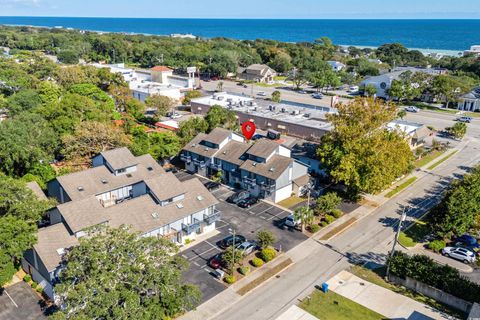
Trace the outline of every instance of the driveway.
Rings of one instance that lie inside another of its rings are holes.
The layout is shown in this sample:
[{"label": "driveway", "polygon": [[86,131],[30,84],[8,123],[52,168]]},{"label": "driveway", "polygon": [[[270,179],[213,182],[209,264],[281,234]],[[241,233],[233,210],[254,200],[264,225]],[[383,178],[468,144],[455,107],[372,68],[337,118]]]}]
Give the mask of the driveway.
[{"label": "driveway", "polygon": [[[218,242],[229,235],[231,230],[235,230],[237,234],[243,235],[250,240],[254,240],[258,231],[266,229],[274,233],[276,240],[274,246],[283,251],[287,251],[307,239],[301,232],[284,230],[277,227],[276,222],[288,216],[289,212],[268,203],[261,201],[248,209],[243,209],[233,204],[227,203],[226,200],[234,191],[222,186],[218,189],[211,192],[220,202],[217,206],[222,215],[221,220],[217,222],[217,230],[221,232],[213,237],[201,242],[194,246],[180,253],[190,264],[189,270],[184,274],[184,278],[189,282],[198,286],[202,293],[202,302],[208,300],[225,289],[227,287],[221,282],[212,276],[213,269],[208,266],[209,259],[224,250],[218,247]],[[186,180],[197,177],[184,172],[177,172],[177,177],[182,180]]]},{"label": "driveway", "polygon": [[46,318],[41,309],[41,303],[43,302],[33,291],[29,285],[24,282],[20,282],[5,289],[0,289],[0,320],[21,320],[46,319]]}]

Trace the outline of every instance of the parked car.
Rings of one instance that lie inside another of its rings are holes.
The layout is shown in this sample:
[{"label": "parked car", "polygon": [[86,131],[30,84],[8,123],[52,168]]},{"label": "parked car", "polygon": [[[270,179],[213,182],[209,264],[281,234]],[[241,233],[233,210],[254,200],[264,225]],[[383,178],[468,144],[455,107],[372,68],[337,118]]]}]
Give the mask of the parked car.
[{"label": "parked car", "polygon": [[208,261],[208,265],[214,269],[216,269],[221,268],[224,264],[223,257],[223,253],[219,253],[214,256]]},{"label": "parked car", "polygon": [[413,106],[407,106],[405,109],[405,111],[410,112],[417,113],[421,110],[417,107]]},{"label": "parked car", "polygon": [[220,78],[216,76],[209,78],[213,81],[217,81],[221,79]]},{"label": "parked car", "polygon": [[442,255],[456,259],[468,264],[469,263],[474,263],[476,259],[476,257],[475,253],[465,248],[457,247],[445,247],[442,251]]},{"label": "parked car", "polygon": [[266,96],[266,93],[262,91],[261,91],[256,94],[259,96],[263,96],[261,97]]},{"label": "parked car", "polygon": [[240,201],[246,199],[250,197],[250,193],[247,191],[242,191],[235,193],[227,198],[227,202],[231,203],[236,204]]},{"label": "parked car", "polygon": [[323,97],[324,96],[320,93],[314,93],[313,95],[312,93],[312,98],[317,99],[322,99]]},{"label": "parked car", "polygon": [[455,246],[458,247],[462,247],[472,251],[476,253],[480,250],[480,244],[479,244],[477,239],[473,236],[468,234],[465,234],[455,239]]},{"label": "parked car", "polygon": [[244,256],[248,255],[254,251],[257,245],[252,242],[246,241],[236,247],[237,250],[241,251]]},{"label": "parked car", "polygon": [[225,238],[219,242],[219,246],[224,249],[229,247],[233,245],[235,242],[235,244],[242,243],[246,241],[246,239],[244,236],[240,235],[235,235],[235,237],[232,235]]},{"label": "parked car", "polygon": [[244,84],[243,83],[243,88],[248,88],[248,85]]},{"label": "parked car", "polygon": [[237,204],[239,207],[244,208],[250,208],[250,207],[258,202],[258,198],[254,197],[250,197],[239,201]]},{"label": "parked car", "polygon": [[457,118],[456,121],[467,123],[470,123],[473,119],[472,117],[464,116]]},{"label": "parked car", "polygon": [[294,215],[292,214],[288,216],[287,217],[285,221],[285,225],[289,227],[293,228],[297,227],[300,223],[300,221],[296,219]]},{"label": "parked car", "polygon": [[304,90],[303,90],[296,91],[300,94],[306,94],[308,93]]},{"label": "parked car", "polygon": [[255,134],[252,138],[253,141],[260,140],[258,139],[266,138],[266,137],[260,134]]},{"label": "parked car", "polygon": [[211,181],[208,182],[203,185],[210,191],[212,191],[218,189],[220,187],[220,183],[215,182]]}]

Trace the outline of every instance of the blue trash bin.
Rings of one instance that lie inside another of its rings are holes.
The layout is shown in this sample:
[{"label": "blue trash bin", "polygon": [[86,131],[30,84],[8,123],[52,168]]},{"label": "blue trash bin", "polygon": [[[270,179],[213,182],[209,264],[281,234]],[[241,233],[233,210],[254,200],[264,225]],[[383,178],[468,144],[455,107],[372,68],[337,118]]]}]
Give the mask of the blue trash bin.
[{"label": "blue trash bin", "polygon": [[322,292],[327,293],[328,291],[328,285],[325,281],[325,283],[322,283]]}]

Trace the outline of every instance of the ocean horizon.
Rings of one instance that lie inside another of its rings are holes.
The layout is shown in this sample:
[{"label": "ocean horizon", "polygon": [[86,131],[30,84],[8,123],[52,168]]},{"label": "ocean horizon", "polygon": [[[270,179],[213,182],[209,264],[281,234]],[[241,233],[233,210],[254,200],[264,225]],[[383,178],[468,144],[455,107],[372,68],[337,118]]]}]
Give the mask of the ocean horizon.
[{"label": "ocean horizon", "polygon": [[350,45],[362,47],[377,47],[383,44],[397,42],[409,48],[435,52],[442,52],[453,55],[480,43],[480,20],[468,19],[432,19],[428,20],[414,19],[276,19],[222,19],[148,18],[93,18],[71,17],[52,17],[0,16],[0,24],[5,25],[32,26],[53,28],[58,27],[101,32],[111,32],[167,36],[171,34],[192,34],[199,37],[206,38],[222,37],[243,40],[267,39],[288,42],[311,42],[323,36],[329,37],[336,45]]}]

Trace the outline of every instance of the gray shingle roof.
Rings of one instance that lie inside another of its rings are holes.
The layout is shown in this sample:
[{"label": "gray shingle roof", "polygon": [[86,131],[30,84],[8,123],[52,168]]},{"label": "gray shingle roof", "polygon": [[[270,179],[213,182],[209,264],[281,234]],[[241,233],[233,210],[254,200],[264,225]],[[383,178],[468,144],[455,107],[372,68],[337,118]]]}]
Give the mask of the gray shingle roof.
[{"label": "gray shingle roof", "polygon": [[249,145],[248,144],[232,140],[232,141],[228,142],[226,146],[221,149],[215,156],[215,158],[225,161],[226,161],[233,164],[240,165],[245,161],[240,159],[240,157],[249,149]]},{"label": "gray shingle roof", "polygon": [[267,139],[261,139],[257,141],[249,148],[250,149],[246,152],[249,154],[266,159],[268,157],[279,147],[279,144],[271,140]]},{"label": "gray shingle roof", "polygon": [[48,200],[48,199],[43,191],[40,187],[37,182],[33,181],[27,183],[27,187],[36,195],[39,200]]},{"label": "gray shingle roof", "polygon": [[214,128],[209,134],[204,137],[204,140],[218,145],[221,143],[230,136],[231,132],[231,131],[221,128]]},{"label": "gray shingle roof", "polygon": [[218,149],[206,147],[206,146],[201,144],[201,142],[205,140],[206,134],[202,133],[201,133],[197,135],[197,136],[184,146],[183,150],[195,153],[201,155],[205,157],[212,157],[218,150]]},{"label": "gray shingle roof", "polygon": [[63,223],[59,223],[38,230],[38,242],[33,247],[49,272],[53,271],[58,266],[61,261],[61,249],[67,249],[78,244],[79,243],[75,236],[71,235],[66,228]]},{"label": "gray shingle roof", "polygon": [[242,169],[268,178],[274,180],[278,179],[293,162],[294,160],[290,158],[284,156],[278,155],[273,155],[267,163],[257,163],[251,160],[246,161],[239,167]]},{"label": "gray shingle roof", "polygon": [[175,177],[173,173],[165,173],[160,176],[156,176],[146,180],[145,181],[146,184],[153,194],[154,193],[158,200],[163,201],[185,193],[186,191],[183,184]]},{"label": "gray shingle roof", "polygon": [[117,170],[133,166],[137,164],[137,160],[129,150],[125,147],[121,148],[101,152],[101,154],[109,164],[113,170]]}]

